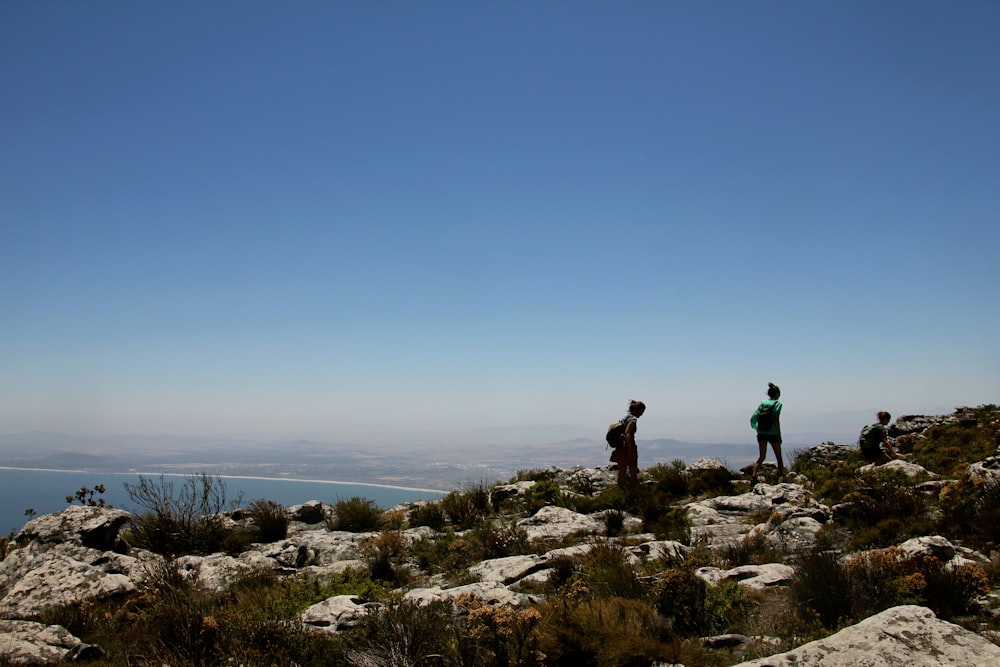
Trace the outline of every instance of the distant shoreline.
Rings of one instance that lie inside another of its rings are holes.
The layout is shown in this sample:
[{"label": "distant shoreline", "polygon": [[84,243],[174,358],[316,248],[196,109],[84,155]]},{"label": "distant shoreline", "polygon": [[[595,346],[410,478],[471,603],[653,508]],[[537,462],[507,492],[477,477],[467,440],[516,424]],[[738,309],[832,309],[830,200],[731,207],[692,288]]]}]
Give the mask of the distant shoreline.
[{"label": "distant shoreline", "polygon": [[[296,482],[351,486],[363,486],[424,493],[432,493],[444,495],[448,492],[438,489],[432,489],[365,482],[352,482],[328,480],[240,475],[210,475],[221,479]],[[63,473],[125,475],[159,477],[187,477],[194,473],[150,473],[134,471],[116,472],[100,472],[77,469],[55,469],[20,467],[0,465],[0,470]]]}]

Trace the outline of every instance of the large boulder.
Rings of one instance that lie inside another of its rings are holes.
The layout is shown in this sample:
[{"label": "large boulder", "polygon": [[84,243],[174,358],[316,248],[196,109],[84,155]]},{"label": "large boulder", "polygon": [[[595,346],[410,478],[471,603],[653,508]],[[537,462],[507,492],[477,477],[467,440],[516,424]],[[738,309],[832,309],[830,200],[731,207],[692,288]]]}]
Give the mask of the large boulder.
[{"label": "large boulder", "polygon": [[787,652],[756,660],[740,663],[739,667],[883,667],[995,667],[1000,664],[1000,647],[980,636],[957,625],[938,619],[931,610],[918,606],[907,605],[892,608],[877,614],[824,639],[811,642]]},{"label": "large boulder", "polygon": [[46,625],[36,622],[20,620],[0,620],[0,662],[7,664],[40,665],[59,664],[70,661],[85,661],[101,657],[102,651],[97,647],[83,642],[59,625]]},{"label": "large boulder", "polygon": [[136,557],[92,549],[71,543],[52,545],[32,542],[8,555],[0,564],[0,616],[13,619],[28,619],[36,617],[50,607],[97,598],[104,598],[129,593],[147,577],[153,556],[147,552],[139,552]]},{"label": "large boulder", "polygon": [[119,532],[132,516],[128,511],[112,508],[91,506],[71,505],[64,510],[34,518],[24,525],[16,537],[17,541],[26,540],[42,544],[60,544],[71,543],[102,551],[109,550],[124,551],[124,546],[119,539]]},{"label": "large boulder", "polygon": [[606,532],[606,524],[600,519],[590,515],[581,514],[566,508],[551,506],[541,507],[533,516],[518,521],[517,525],[524,529],[529,539],[558,540],[577,534],[602,534]]},{"label": "large boulder", "polygon": [[329,634],[334,634],[344,629],[355,626],[361,618],[368,614],[376,605],[353,595],[337,595],[310,606],[301,615],[301,620],[307,629],[315,630]]}]

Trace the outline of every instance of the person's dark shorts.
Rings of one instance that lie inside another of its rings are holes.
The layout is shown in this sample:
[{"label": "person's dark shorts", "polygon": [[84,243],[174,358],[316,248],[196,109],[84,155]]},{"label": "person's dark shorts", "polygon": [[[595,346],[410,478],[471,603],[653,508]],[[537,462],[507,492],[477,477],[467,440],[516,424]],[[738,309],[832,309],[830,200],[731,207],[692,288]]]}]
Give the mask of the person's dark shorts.
[{"label": "person's dark shorts", "polygon": [[782,443],[781,434],[766,434],[758,433],[757,438],[758,444],[762,444],[781,445]]},{"label": "person's dark shorts", "polygon": [[876,449],[861,449],[860,452],[863,458],[869,463],[873,463],[882,457],[883,453],[880,447]]}]

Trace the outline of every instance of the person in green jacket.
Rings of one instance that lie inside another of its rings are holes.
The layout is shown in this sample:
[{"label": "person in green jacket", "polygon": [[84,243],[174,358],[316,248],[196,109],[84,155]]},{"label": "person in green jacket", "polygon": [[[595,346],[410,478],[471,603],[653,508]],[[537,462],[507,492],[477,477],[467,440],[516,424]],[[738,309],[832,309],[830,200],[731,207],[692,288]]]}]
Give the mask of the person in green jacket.
[{"label": "person in green jacket", "polygon": [[759,449],[759,455],[753,466],[751,480],[752,484],[756,483],[759,469],[766,457],[768,442],[770,444],[776,456],[779,479],[785,474],[781,450],[780,415],[782,404],[779,400],[780,390],[778,386],[769,382],[767,391],[768,399],[760,403],[750,419],[751,428],[756,430]]}]

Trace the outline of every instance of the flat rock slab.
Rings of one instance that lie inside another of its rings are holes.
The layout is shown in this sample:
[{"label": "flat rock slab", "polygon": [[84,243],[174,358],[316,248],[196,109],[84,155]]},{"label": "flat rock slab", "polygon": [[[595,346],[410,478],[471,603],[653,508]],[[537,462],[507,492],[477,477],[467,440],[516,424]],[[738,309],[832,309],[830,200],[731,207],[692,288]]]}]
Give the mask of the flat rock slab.
[{"label": "flat rock slab", "polygon": [[930,609],[918,606],[907,605],[892,608],[879,613],[824,639],[811,642],[788,652],[756,660],[740,663],[738,667],[882,667],[997,667],[1000,663],[1000,647],[980,636],[957,625],[938,619]]}]

